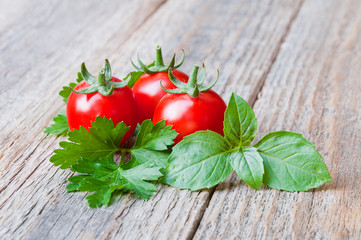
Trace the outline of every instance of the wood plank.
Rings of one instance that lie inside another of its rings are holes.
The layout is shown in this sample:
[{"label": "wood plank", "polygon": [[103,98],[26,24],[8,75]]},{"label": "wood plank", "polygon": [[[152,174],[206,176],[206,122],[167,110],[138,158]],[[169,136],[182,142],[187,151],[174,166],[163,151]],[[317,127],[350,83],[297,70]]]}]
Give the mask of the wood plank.
[{"label": "wood plank", "polygon": [[195,239],[290,239],[359,239],[361,235],[361,190],[360,186],[361,176],[360,172],[361,136],[361,103],[360,99],[361,85],[360,77],[361,73],[361,1],[340,1],[305,1],[295,21],[267,78],[254,107],[259,124],[260,137],[271,131],[284,129],[301,133],[314,144],[324,157],[334,181],[317,189],[302,193],[291,193],[274,190],[264,187],[258,191],[251,189],[234,174],[223,184],[218,185],[195,235]]},{"label": "wood plank", "polygon": [[[137,10],[129,10],[141,4],[131,3],[121,8],[97,6],[95,12],[93,3],[76,3],[80,5],[69,7],[69,2],[62,3],[49,14],[38,20],[36,31],[28,31],[24,25],[18,24],[17,31],[25,33],[24,40],[14,33],[5,33],[7,42],[0,45],[1,53],[7,57],[1,60],[8,71],[3,77],[16,83],[12,86],[8,85],[8,90],[1,92],[1,110],[14,114],[11,119],[1,118],[2,128],[0,172],[2,180],[0,184],[0,235],[5,237],[16,236],[20,238],[26,236],[31,239],[56,238],[86,239],[93,238],[125,238],[129,239],[150,238],[187,238],[193,235],[207,205],[213,190],[197,192],[182,191],[164,186],[159,186],[159,191],[148,201],[142,201],[131,195],[119,197],[109,208],[89,209],[82,193],[70,194],[65,193],[66,178],[72,174],[68,171],[59,170],[47,161],[62,138],[56,138],[42,134],[43,129],[62,106],[61,100],[56,96],[59,88],[75,76],[80,62],[86,61],[90,70],[95,71],[106,57],[111,60],[115,74],[121,74],[132,69],[127,58],[139,52],[144,58],[149,59],[156,44],[161,44],[167,55],[175,49],[184,48],[188,54],[183,70],[190,71],[193,63],[201,64],[204,58],[208,68],[208,78],[214,77],[216,66],[222,70],[221,79],[216,88],[226,100],[234,90],[250,101],[255,98],[274,60],[291,21],[298,11],[300,1],[285,2],[281,4],[268,1],[260,3],[252,1],[230,1],[226,4],[214,0],[205,2],[197,1],[188,2],[170,1],[160,7],[158,11],[148,18],[160,3],[149,3]],[[79,9],[88,10],[88,18],[78,15]],[[129,18],[136,20],[131,27],[126,25]],[[41,15],[41,6],[33,10]],[[62,19],[71,10],[70,19]],[[10,44],[11,39],[18,40],[17,44]],[[16,57],[9,62],[7,60],[16,53]],[[23,102],[18,102],[20,97],[24,98]],[[69,28],[70,23],[78,23]],[[137,19],[134,15],[144,17]],[[48,22],[45,26],[39,23]],[[39,38],[45,35],[46,39]],[[20,96],[15,95],[20,91]]]},{"label": "wood plank", "polygon": [[0,1],[0,8],[3,12],[5,12],[0,15],[0,38],[2,33],[5,31],[11,31],[12,26],[13,28],[14,21],[16,21],[24,15],[30,10],[32,5],[37,4],[41,3],[40,2],[39,0],[35,0],[31,2],[24,0],[4,0]]},{"label": "wood plank", "polygon": [[[49,1],[38,3],[34,1],[32,6],[23,6],[26,10],[23,15],[10,16],[12,28],[8,28],[9,24],[4,24],[3,33],[1,33],[0,50],[1,55],[0,60],[2,87],[0,91],[0,107],[1,113],[7,113],[0,115],[1,128],[0,135],[0,177],[0,236],[4,237],[25,236],[29,225],[37,227],[39,223],[35,216],[31,216],[31,210],[39,214],[43,212],[45,206],[61,192],[64,196],[64,178],[55,174],[61,173],[48,162],[52,150],[56,148],[61,138],[57,139],[42,134],[44,127],[48,125],[51,119],[63,105],[57,93],[61,86],[73,80],[81,62],[88,58],[96,56],[102,59],[110,51],[106,48],[114,49],[128,39],[133,33],[164,1],[153,0],[146,3],[138,1],[97,4],[97,1],[76,2],[70,1]],[[13,9],[1,8],[1,15],[12,15]],[[56,192],[52,192],[56,186],[60,187]]]},{"label": "wood plank", "polygon": [[[148,5],[138,4],[142,1],[126,4],[114,5],[112,10],[108,5],[102,5],[96,8],[92,2],[77,3],[75,6],[71,1],[62,1],[57,4],[53,2],[34,6],[33,10],[27,12],[28,14],[19,19],[11,31],[6,32],[1,36],[4,41],[0,42],[1,66],[6,70],[1,72],[4,83],[0,91],[1,95],[0,102],[1,111],[7,113],[7,115],[2,114],[0,119],[1,123],[0,156],[11,159],[16,157],[32,144],[40,144],[32,141],[37,137],[44,138],[42,132],[44,128],[63,105],[57,93],[62,86],[73,80],[79,70],[80,63],[88,58],[102,57],[97,62],[103,64],[106,55],[104,46],[115,48],[130,37],[138,26],[161,5],[162,1],[150,1]],[[117,36],[117,42],[113,41],[113,37],[120,25],[123,33]],[[0,189],[7,185],[7,181],[12,176],[5,174],[5,179],[0,185]],[[80,10],[88,13],[91,17],[85,18],[78,14]],[[1,161],[0,165],[5,172],[4,168],[10,161]],[[143,18],[134,18],[139,14],[143,14]],[[76,64],[68,59],[76,59]],[[130,25],[128,18],[133,20]],[[37,27],[35,31],[31,26]],[[93,46],[95,41],[97,47]],[[94,32],[94,28],[99,30]]]}]

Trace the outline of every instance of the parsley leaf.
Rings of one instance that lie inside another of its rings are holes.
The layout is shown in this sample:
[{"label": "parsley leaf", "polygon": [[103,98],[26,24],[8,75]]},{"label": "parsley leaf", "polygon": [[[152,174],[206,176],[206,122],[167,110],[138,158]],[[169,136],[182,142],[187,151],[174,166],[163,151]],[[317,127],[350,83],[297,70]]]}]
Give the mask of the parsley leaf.
[{"label": "parsley leaf", "polygon": [[141,199],[148,199],[156,190],[156,186],[146,181],[154,181],[163,175],[160,171],[160,167],[152,167],[146,164],[143,164],[127,170],[122,169],[122,165],[117,166],[113,161],[113,156],[108,156],[97,160],[81,158],[77,163],[73,165],[72,170],[81,173],[85,173],[85,175],[77,175],[69,178],[70,184],[67,185],[68,192],[77,191],[97,192],[87,197],[90,207],[99,207],[102,205],[108,205],[110,201],[112,193],[117,190],[121,190],[122,189],[136,193]]},{"label": "parsley leaf", "polygon": [[147,120],[143,121],[138,132],[134,146],[130,150],[132,157],[132,161],[142,164],[143,163],[151,163],[156,166],[166,167],[169,154],[168,147],[174,144],[173,139],[179,134],[174,130],[172,130],[172,126],[166,126],[166,122],[164,120],[157,123],[153,126],[152,120]]},{"label": "parsley leaf", "polygon": [[283,131],[279,131],[277,132],[269,133],[257,143],[255,145],[264,163],[265,172],[263,182],[266,185],[272,188],[289,191],[306,191],[309,189],[317,187],[332,180],[322,157],[312,143],[303,138],[301,134]]},{"label": "parsley leaf", "polygon": [[[60,110],[58,115],[53,118],[54,123],[47,127],[44,131],[44,133],[55,134],[66,135],[69,131],[69,129],[66,116],[66,111],[67,110],[64,109]],[[83,80],[83,76],[79,71],[78,73],[78,77],[76,80],[77,83],[69,83],[69,85],[68,86],[64,86],[63,88],[59,93],[59,95],[63,97],[63,100],[66,104],[71,93],[70,87],[72,89],[79,83]]]},{"label": "parsley leaf", "polygon": [[66,111],[67,110],[63,109],[59,111],[58,115],[53,118],[53,123],[44,130],[44,133],[54,134],[65,135],[69,130],[69,128],[66,115]]},{"label": "parsley leaf", "polygon": [[127,168],[129,168],[128,166],[136,166],[140,164],[147,163],[155,166],[159,166],[165,168],[167,165],[167,160],[170,154],[170,151],[164,150],[166,151],[158,151],[139,148],[140,149],[132,149],[130,150],[132,159],[131,160],[131,161],[127,163]]},{"label": "parsley leaf", "polygon": [[90,159],[82,158],[72,167],[72,171],[86,174],[73,176],[68,179],[71,183],[67,185],[68,192],[79,191],[95,192],[87,197],[87,199],[91,208],[98,207],[109,204],[113,192],[119,190],[124,190],[133,192],[143,199],[149,199],[149,198],[157,188],[154,184],[147,182],[156,180],[163,175],[160,171],[160,167],[151,167],[147,164],[143,164],[127,170],[122,169],[122,165],[116,165],[113,161],[113,156],[109,156],[101,159]]},{"label": "parsley leaf", "polygon": [[125,189],[136,193],[139,198],[145,199],[149,199],[152,195],[157,189],[155,185],[145,181],[154,181],[164,175],[160,171],[161,167],[151,167],[147,164],[142,164],[133,168],[125,170],[120,169],[120,174],[122,177],[125,184],[126,184]]},{"label": "parsley leaf", "polygon": [[59,95],[63,97],[63,101],[66,103],[69,97],[71,92],[70,88],[72,89],[79,83],[83,80],[84,80],[84,79],[81,73],[79,72],[78,71],[78,76],[76,80],[76,83],[69,83],[69,85],[68,86],[64,86],[62,89],[59,93]]},{"label": "parsley leaf", "polygon": [[90,158],[97,159],[107,157],[108,155],[112,155],[116,152],[120,150],[118,146],[125,133],[129,129],[124,122],[120,122],[114,127],[113,121],[105,118],[97,117],[93,123],[92,121],[92,128],[89,129],[90,133],[83,127],[80,127],[80,131],[76,129],[68,134],[70,143],[63,141],[58,144],[64,149],[58,149],[54,150],[55,155],[53,155],[50,159],[57,167],[59,164],[62,169],[68,168],[77,162],[78,159],[83,158]]},{"label": "parsley leaf", "polygon": [[[169,146],[173,144],[173,139],[178,135],[170,126],[166,126],[164,120],[154,125],[150,120],[144,121],[140,127],[136,140],[135,146],[130,149],[119,148],[119,145],[124,135],[129,128],[122,122],[114,126],[113,121],[101,117],[97,117],[89,131],[82,127],[78,130],[69,133],[69,142],[62,141],[60,145],[63,149],[54,150],[55,153],[50,160],[61,168],[66,168],[71,167],[71,170],[80,174],[68,178],[71,183],[67,185],[68,192],[78,191],[93,192],[87,198],[90,207],[99,207],[110,203],[113,192],[120,190],[133,192],[143,199],[148,199],[153,193],[157,189],[155,185],[148,181],[154,181],[163,176],[160,170],[166,165],[169,154],[168,151]],[[114,161],[115,152],[122,152],[122,161],[117,165]],[[131,161],[124,163],[124,157],[127,152],[131,154]]]},{"label": "parsley leaf", "polygon": [[91,208],[95,208],[100,207],[103,205],[109,205],[110,200],[112,195],[110,188],[102,188],[101,190],[93,194],[87,196],[86,199],[88,201],[90,209]]},{"label": "parsley leaf", "polygon": [[157,123],[153,126],[152,120],[147,120],[143,121],[139,130],[133,149],[142,148],[146,149],[159,150],[168,150],[167,146],[173,145],[174,143],[173,139],[178,135],[174,129],[173,131],[171,125],[166,126],[166,122],[164,120]]},{"label": "parsley leaf", "polygon": [[[94,161],[89,159],[80,159],[78,163],[73,166],[72,171],[75,171],[81,169],[85,170],[90,166],[94,165],[93,171],[84,171],[86,172],[90,172],[94,175],[86,174],[73,176],[67,179],[72,183],[67,185],[67,191],[70,192],[79,191],[96,192],[92,194],[87,196],[86,198],[88,201],[91,208],[97,207],[101,207],[103,205],[108,205],[110,201],[112,193],[116,190],[120,190],[126,186],[121,182],[117,182],[112,173],[115,169],[109,169],[106,171],[104,171],[105,167],[101,165],[102,159],[98,161]],[[112,160],[112,156],[108,156],[105,161]],[[98,180],[96,176],[100,178]],[[103,177],[104,179],[100,179]]]}]

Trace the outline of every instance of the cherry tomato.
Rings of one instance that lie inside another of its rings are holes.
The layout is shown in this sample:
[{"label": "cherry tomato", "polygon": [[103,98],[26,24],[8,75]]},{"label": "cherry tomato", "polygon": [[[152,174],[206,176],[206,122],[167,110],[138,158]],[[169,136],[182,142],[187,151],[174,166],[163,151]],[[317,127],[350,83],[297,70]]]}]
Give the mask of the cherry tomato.
[{"label": "cherry tomato", "polygon": [[[89,131],[89,127],[91,127],[91,121],[95,120],[97,116],[105,117],[109,119],[112,119],[115,125],[122,121],[131,128],[127,131],[120,144],[124,144],[132,135],[137,125],[137,108],[135,98],[133,93],[129,87],[126,86],[121,88],[117,88],[113,90],[113,94],[109,96],[103,96],[98,92],[87,94],[79,94],[72,92],[69,97],[66,110],[69,127],[71,131],[74,129],[79,129],[81,125]],[[83,80],[73,90],[79,91],[91,86]],[[120,82],[122,81],[114,77],[110,77],[112,82]]]},{"label": "cherry tomato", "polygon": [[154,112],[153,123],[157,123],[158,121],[165,120],[168,125],[173,125],[173,127],[179,134],[174,141],[177,143],[183,139],[183,137],[201,130],[211,130],[223,135],[223,127],[224,113],[226,109],[226,104],[218,94],[212,90],[209,90],[202,92],[196,97],[192,97],[186,93],[182,94],[173,94],[167,93],[159,102]]},{"label": "cherry tomato", "polygon": [[[166,93],[161,87],[160,82],[167,89],[173,89],[177,87],[170,81],[168,76],[168,72],[159,72],[154,74],[143,74],[137,81],[134,85],[132,89],[134,93],[138,108],[138,118],[140,123],[147,119],[152,119],[155,109],[159,101]],[[184,73],[173,68],[172,72],[176,78],[183,82],[187,82],[188,76]]]}]

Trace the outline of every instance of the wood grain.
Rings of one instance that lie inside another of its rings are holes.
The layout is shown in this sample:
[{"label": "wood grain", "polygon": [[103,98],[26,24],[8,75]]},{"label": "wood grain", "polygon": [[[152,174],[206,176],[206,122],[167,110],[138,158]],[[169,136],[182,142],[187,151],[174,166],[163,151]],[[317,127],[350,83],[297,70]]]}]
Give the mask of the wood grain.
[{"label": "wood grain", "polygon": [[118,238],[135,239],[162,239],[191,238],[196,230],[214,189],[200,192],[181,191],[161,185],[155,196],[148,201],[142,201],[131,195],[119,197],[110,207],[93,210],[88,208],[83,193],[69,194],[65,193],[66,178],[72,173],[55,168],[47,161],[62,139],[42,134],[43,129],[63,105],[57,93],[61,86],[73,79],[81,62],[86,61],[89,69],[94,72],[101,65],[104,58],[110,58],[115,75],[130,71],[129,56],[135,57],[138,51],[143,58],[150,60],[156,44],[161,44],[167,56],[176,49],[183,48],[188,52],[184,69],[189,72],[194,63],[201,64],[204,59],[208,68],[208,78],[214,77],[217,66],[222,70],[221,80],[215,88],[226,100],[233,90],[251,101],[255,99],[278,53],[281,44],[289,29],[290,24],[299,10],[300,1],[276,3],[267,0],[261,3],[250,1],[229,1],[228,5],[217,1],[169,1],[161,6],[162,2],[139,2],[119,3],[111,7],[87,1],[82,3],[65,1],[31,6],[26,15],[13,21],[15,29],[4,31],[0,45],[1,52],[2,78],[7,80],[0,91],[1,111],[12,117],[1,116],[1,152],[0,171],[1,176],[0,191],[0,235],[6,238],[49,239],[99,239]]},{"label": "wood grain", "polygon": [[[361,191],[360,187],[361,121],[360,81],[361,69],[361,27],[360,2],[356,0],[341,1],[214,1],[106,1],[105,5],[92,1],[16,1],[0,3],[0,28],[0,77],[1,81],[0,98],[0,239],[191,239],[350,239],[359,239],[361,235]],[[232,92],[236,92],[254,106],[259,123],[260,138],[268,132],[282,129],[300,132],[315,145],[324,157],[334,181],[318,189],[304,193],[290,193],[263,188],[256,192],[241,182],[235,174],[215,189],[192,192],[159,185],[159,191],[148,201],[139,200],[133,195],[118,196],[109,208],[89,209],[83,193],[67,194],[65,188],[70,171],[59,170],[48,161],[53,151],[64,138],[45,135],[41,132],[64,104],[56,94],[62,86],[73,80],[81,62],[85,61],[91,72],[96,72],[106,58],[110,58],[115,76],[124,76],[131,68],[129,57],[135,58],[138,52],[145,61],[152,61],[156,44],[161,45],[166,56],[183,47],[187,56],[182,70],[189,72],[194,64],[206,63],[209,80],[214,77],[216,68],[221,69],[221,78],[215,89],[227,100]]]},{"label": "wood grain", "polygon": [[333,181],[317,189],[302,193],[291,193],[273,190],[264,187],[259,191],[252,190],[233,173],[226,183],[218,185],[206,210],[194,239],[361,239],[361,190],[360,186],[361,176],[360,172],[361,136],[361,102],[360,98],[361,86],[361,13],[361,1],[342,1],[306,1],[302,6],[300,12],[293,23],[254,106],[259,125],[260,137],[269,132],[283,129],[298,132],[314,143],[325,159],[325,163],[329,168]]},{"label": "wood grain", "polygon": [[[0,65],[2,70],[1,75],[2,83],[0,103],[1,116],[0,161],[0,173],[1,177],[0,188],[1,199],[0,204],[0,236],[21,238],[28,235],[29,228],[41,226],[36,216],[46,212],[46,207],[54,201],[61,191],[64,196],[65,178],[70,172],[61,173],[47,162],[53,149],[57,148],[57,144],[60,140],[42,133],[45,126],[49,124],[50,120],[63,105],[57,93],[61,86],[72,80],[76,74],[80,63],[91,56],[106,55],[104,46],[114,48],[129,38],[133,33],[163,2],[159,1],[149,1],[145,4],[139,1],[111,3],[102,5],[95,5],[96,1],[78,2],[69,1],[47,2],[35,3],[27,9],[23,10],[24,14],[11,19],[13,26],[1,34],[0,50],[1,54]],[[54,237],[59,235],[44,234],[44,236]],[[1,9],[5,15],[6,9]],[[111,40],[116,35],[116,41]],[[54,188],[60,188],[53,193]]]}]

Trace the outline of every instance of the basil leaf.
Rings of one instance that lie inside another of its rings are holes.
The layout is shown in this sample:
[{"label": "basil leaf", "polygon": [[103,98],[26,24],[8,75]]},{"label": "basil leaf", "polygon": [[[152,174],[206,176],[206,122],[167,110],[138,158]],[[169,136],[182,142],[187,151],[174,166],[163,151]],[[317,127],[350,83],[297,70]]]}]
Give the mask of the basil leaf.
[{"label": "basil leaf", "polygon": [[253,188],[258,190],[261,186],[264,172],[263,161],[256,148],[247,148],[243,149],[241,148],[231,154],[231,159],[230,164],[231,162],[232,167],[237,173],[240,178],[244,180],[247,184]]},{"label": "basil leaf", "polygon": [[212,187],[225,180],[232,171],[231,165],[229,162],[230,152],[231,150],[229,145],[222,136],[217,133],[207,130],[209,131],[200,131],[186,137],[174,147],[172,152],[168,160],[169,164],[165,171],[165,175],[164,182],[170,185],[178,188],[195,190]]},{"label": "basil leaf", "polygon": [[265,169],[265,173],[263,179],[264,184],[272,188],[289,191],[305,191],[309,189],[317,187],[332,180],[322,157],[315,148],[312,143],[303,138],[301,134],[283,131],[279,131],[277,132],[269,133],[257,143],[255,145],[263,160]]},{"label": "basil leaf", "polygon": [[257,120],[254,113],[253,109],[249,106],[247,102],[239,96],[233,93],[231,97],[227,108],[225,112],[224,127],[224,131],[225,139],[234,146],[249,146],[257,134]]}]

